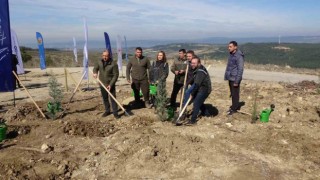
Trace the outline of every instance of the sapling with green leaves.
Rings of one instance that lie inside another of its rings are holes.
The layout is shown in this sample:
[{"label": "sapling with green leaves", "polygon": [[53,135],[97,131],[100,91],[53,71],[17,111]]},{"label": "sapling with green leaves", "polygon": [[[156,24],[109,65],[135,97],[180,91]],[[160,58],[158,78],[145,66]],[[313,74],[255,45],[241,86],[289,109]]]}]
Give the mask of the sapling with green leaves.
[{"label": "sapling with green leaves", "polygon": [[48,105],[48,111],[50,114],[52,119],[56,119],[55,118],[56,113],[62,110],[61,106],[61,102],[63,98],[63,92],[61,87],[57,80],[56,76],[51,72],[51,75],[49,79],[49,96],[51,97],[50,102],[49,100],[47,107]]},{"label": "sapling with green leaves", "polygon": [[255,123],[257,119],[258,115],[257,108],[258,110],[258,105],[257,101],[258,95],[259,93],[257,83],[255,89],[254,93],[253,102],[252,109],[252,113],[251,117],[252,123]]},{"label": "sapling with green leaves", "polygon": [[165,81],[159,81],[159,83],[157,85],[156,103],[156,111],[158,116],[161,121],[164,121],[168,120],[167,107],[166,109],[167,103],[167,96],[166,85]]}]

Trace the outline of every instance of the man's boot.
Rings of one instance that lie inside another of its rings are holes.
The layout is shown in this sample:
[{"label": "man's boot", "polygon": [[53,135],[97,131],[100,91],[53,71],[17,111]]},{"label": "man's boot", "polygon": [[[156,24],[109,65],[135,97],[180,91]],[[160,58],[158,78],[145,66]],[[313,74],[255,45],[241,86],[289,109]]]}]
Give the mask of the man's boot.
[{"label": "man's boot", "polygon": [[153,106],[147,101],[145,103],[145,107],[149,109]]}]

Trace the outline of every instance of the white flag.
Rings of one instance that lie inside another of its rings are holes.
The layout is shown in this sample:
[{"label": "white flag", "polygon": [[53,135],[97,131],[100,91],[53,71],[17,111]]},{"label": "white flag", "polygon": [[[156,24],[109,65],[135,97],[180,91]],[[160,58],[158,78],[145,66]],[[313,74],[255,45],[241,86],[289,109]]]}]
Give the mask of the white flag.
[{"label": "white flag", "polygon": [[88,79],[88,69],[89,71],[88,64],[88,51],[87,47],[88,37],[88,29],[87,25],[86,18],[84,18],[84,26],[85,38],[85,42],[83,52],[83,65],[84,69],[83,70],[83,74],[85,71],[85,74],[84,79]]},{"label": "white flag", "polygon": [[17,69],[17,74],[24,74],[25,72],[24,70],[22,58],[19,45],[17,36],[14,30],[12,28],[11,31],[11,36],[12,50],[12,54],[15,54],[16,55],[18,60]]},{"label": "white flag", "polygon": [[73,38],[73,45],[74,43],[73,47],[73,51],[75,59],[75,62],[78,62],[77,57],[77,53],[76,40],[74,36]]},{"label": "white flag", "polygon": [[121,46],[122,40],[120,35],[118,35],[117,38],[117,51],[118,59],[117,63],[118,61],[118,67],[120,72],[122,69],[122,48]]}]

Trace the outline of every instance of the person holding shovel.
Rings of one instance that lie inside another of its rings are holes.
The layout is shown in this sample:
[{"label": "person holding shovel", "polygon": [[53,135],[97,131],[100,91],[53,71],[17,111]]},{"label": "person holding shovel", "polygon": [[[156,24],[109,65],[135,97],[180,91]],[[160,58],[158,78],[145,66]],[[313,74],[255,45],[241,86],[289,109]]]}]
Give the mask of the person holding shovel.
[{"label": "person holding shovel", "polygon": [[150,61],[147,57],[142,55],[142,49],[141,47],[137,47],[135,52],[135,56],[128,61],[126,72],[126,77],[129,84],[131,84],[132,89],[133,89],[135,101],[135,105],[139,105],[141,101],[140,98],[140,89],[142,91],[145,103],[146,108],[151,108],[152,106],[149,102],[149,94],[150,72]]},{"label": "person holding shovel", "polygon": [[179,58],[175,60],[174,61],[171,67],[171,72],[174,73],[175,77],[174,80],[173,89],[171,95],[170,101],[170,105],[175,111],[176,109],[176,101],[177,95],[182,87],[184,86],[184,81],[186,73],[187,63],[185,56],[186,52],[186,50],[184,49],[180,49],[179,52]]},{"label": "person holding shovel", "polygon": [[[204,103],[206,99],[212,91],[211,82],[210,76],[206,69],[201,63],[200,58],[196,57],[194,57],[191,61],[191,67],[194,71],[194,87],[192,91],[191,92],[190,98],[193,99],[193,107],[192,116],[190,120],[185,124],[188,125],[195,125],[197,121],[196,120],[198,116],[200,110],[201,110],[201,114],[204,115],[206,110]],[[183,123],[179,121],[175,123],[177,124],[175,125],[180,125]],[[187,105],[188,104],[184,105],[187,106]]]},{"label": "person holding shovel", "polygon": [[[188,63],[190,68],[188,69],[186,85],[185,86],[185,92],[183,100],[183,106],[185,105],[188,100],[193,89],[194,88],[193,81],[194,76],[193,73],[194,70],[191,67],[191,60],[196,57],[197,57],[194,52],[193,50],[188,50],[187,53],[187,57]],[[187,86],[191,85],[190,86],[190,87]]]},{"label": "person holding shovel", "polygon": [[[97,77],[99,72],[99,78],[100,80],[106,87],[115,98],[116,96],[116,89],[115,85],[117,80],[119,76],[119,71],[117,63],[109,56],[109,52],[110,51],[106,50],[102,53],[102,59],[95,63],[93,70],[93,76],[96,80]],[[101,95],[102,93],[103,102],[105,107],[105,111],[102,115],[102,117],[105,117],[111,114],[110,110],[109,95],[107,91],[101,86],[100,85]],[[116,103],[111,97],[110,102],[111,100],[112,110],[113,114],[116,119],[119,119],[120,117],[118,114],[118,108]]]}]

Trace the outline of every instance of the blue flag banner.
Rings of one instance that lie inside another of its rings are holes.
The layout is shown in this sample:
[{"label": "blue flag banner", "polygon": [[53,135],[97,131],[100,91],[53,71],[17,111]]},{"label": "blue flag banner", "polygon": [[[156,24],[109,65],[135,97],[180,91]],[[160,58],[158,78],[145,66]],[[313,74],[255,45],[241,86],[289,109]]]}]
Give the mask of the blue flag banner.
[{"label": "blue flag banner", "polygon": [[12,56],[11,37],[10,26],[9,7],[8,0],[1,0],[0,3],[0,92],[7,92],[14,91],[15,87],[15,81],[14,76],[12,72],[14,64],[13,61]]},{"label": "blue flag banner", "polygon": [[41,70],[46,69],[45,53],[44,45],[42,35],[38,32],[36,32],[36,37],[39,51],[40,65]]},{"label": "blue flag banner", "polygon": [[128,52],[127,45],[126,36],[124,36],[125,52],[126,63],[127,61],[128,63]]},{"label": "blue flag banner", "polygon": [[112,59],[112,52],[110,40],[107,32],[104,32],[106,46],[106,50],[107,48],[109,52],[109,55]]}]

